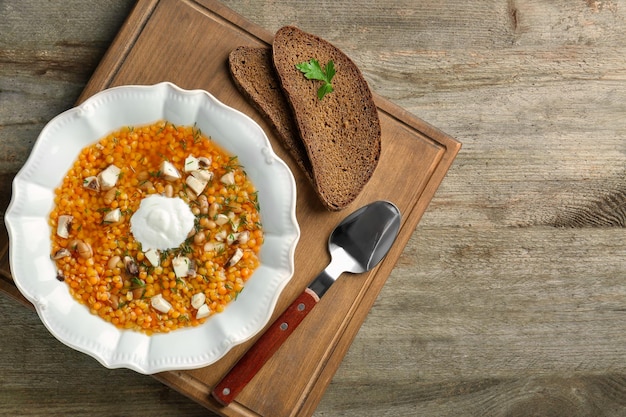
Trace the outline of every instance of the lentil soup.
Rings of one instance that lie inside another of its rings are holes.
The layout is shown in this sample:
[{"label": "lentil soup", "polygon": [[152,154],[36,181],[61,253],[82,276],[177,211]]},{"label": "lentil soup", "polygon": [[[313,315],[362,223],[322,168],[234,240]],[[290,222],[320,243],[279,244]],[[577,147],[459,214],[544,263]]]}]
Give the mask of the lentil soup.
[{"label": "lentil soup", "polygon": [[[222,312],[227,304],[236,298],[259,263],[258,255],[264,238],[256,191],[236,157],[229,154],[194,126],[175,126],[164,120],[147,126],[123,128],[84,148],[56,191],[50,219],[52,248],[51,255],[57,266],[57,278],[67,284],[73,297],[95,314],[119,328],[140,331],[150,334],[168,332],[178,328],[199,325],[213,314]],[[155,232],[161,239],[148,244],[138,237],[147,224],[164,230]],[[141,203],[150,201],[156,208],[144,219],[138,219]],[[164,210],[163,198],[185,204],[168,213]],[[180,234],[181,225],[191,226],[174,242],[170,235]]]}]

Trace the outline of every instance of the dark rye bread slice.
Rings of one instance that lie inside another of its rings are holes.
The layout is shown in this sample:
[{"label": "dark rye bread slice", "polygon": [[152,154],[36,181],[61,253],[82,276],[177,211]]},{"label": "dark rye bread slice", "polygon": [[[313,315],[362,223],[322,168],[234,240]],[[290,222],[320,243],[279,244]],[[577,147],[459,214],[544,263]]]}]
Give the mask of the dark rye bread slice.
[{"label": "dark rye bread slice", "polygon": [[[276,33],[273,43],[273,63],[284,93],[292,109],[298,130],[312,166],[313,178],[323,203],[331,210],[339,210],[351,203],[360,193],[373,174],[379,160],[381,151],[381,129],[377,109],[367,83],[360,71],[350,58],[329,42],[292,26],[285,26]],[[323,67],[332,59],[336,72],[332,82],[334,91],[324,96],[321,101],[317,96],[317,91],[322,82],[308,79],[296,68],[296,64],[316,58]]]},{"label": "dark rye bread slice", "polygon": [[243,46],[235,49],[229,55],[229,67],[231,75],[238,89],[265,118],[272,126],[282,144],[291,155],[309,180],[313,182],[312,168],[305,148],[299,136],[295,122],[293,118],[290,106],[283,93],[278,79],[273,67],[271,47],[251,47]]}]

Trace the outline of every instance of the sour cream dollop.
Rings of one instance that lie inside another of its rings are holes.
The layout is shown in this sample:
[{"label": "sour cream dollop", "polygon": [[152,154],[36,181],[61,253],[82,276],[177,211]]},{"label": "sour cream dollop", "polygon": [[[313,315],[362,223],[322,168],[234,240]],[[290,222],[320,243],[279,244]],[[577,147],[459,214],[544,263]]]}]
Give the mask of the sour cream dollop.
[{"label": "sour cream dollop", "polygon": [[165,250],[178,247],[183,243],[194,226],[195,217],[190,208],[180,197],[167,197],[156,194],[143,198],[138,209],[132,216],[130,220],[131,232],[140,243],[144,252],[150,249]]}]

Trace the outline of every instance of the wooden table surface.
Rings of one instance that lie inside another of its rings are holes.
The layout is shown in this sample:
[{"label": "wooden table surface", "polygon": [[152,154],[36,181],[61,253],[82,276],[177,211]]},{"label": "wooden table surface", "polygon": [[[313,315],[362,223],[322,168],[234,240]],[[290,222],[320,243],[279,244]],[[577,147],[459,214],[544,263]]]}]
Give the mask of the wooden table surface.
[{"label": "wooden table surface", "polygon": [[[523,0],[358,1],[304,2],[297,0],[228,0],[223,3],[249,20],[272,31],[291,23],[334,42],[357,62],[373,90],[464,143],[462,149],[430,205],[318,407],[315,416],[626,416],[626,37],[626,1],[599,0],[553,1]],[[10,198],[10,180],[24,163],[42,126],[58,113],[72,106],[135,3],[131,0],[1,1],[0,11],[0,212],[4,214]],[[0,416],[102,416],[211,416],[205,409],[152,378],[126,370],[107,370],[90,358],[63,345],[48,333],[34,312],[0,294]]]}]

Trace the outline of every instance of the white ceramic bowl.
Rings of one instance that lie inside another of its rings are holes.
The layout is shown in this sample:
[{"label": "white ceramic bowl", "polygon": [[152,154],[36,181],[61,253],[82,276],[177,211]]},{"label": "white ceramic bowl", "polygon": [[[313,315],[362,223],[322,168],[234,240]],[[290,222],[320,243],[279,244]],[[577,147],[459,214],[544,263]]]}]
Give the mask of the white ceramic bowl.
[{"label": "white ceramic bowl", "polygon": [[[80,105],[61,114],[48,123],[40,134],[26,163],[14,179],[11,202],[5,217],[10,239],[10,261],[13,277],[19,290],[35,307],[43,323],[55,337],[72,348],[90,355],[109,368],[127,367],[144,374],[202,367],[217,361],[233,347],[257,334],[269,320],[281,291],[292,277],[294,268],[294,253],[300,233],[295,214],[296,192],[295,181],[287,165],[275,155],[264,132],[252,119],[220,102],[207,92],[199,90],[184,90],[170,83],[162,83],[152,86],[126,86],[112,88],[98,93]],[[48,217],[53,205],[53,194],[82,148],[95,142],[109,133],[125,126],[145,125],[163,119],[178,125],[196,125],[208,136],[238,158],[257,189],[265,238],[260,254],[261,264],[248,281],[244,290],[222,313],[213,316],[203,325],[150,336],[132,330],[122,330],[94,315],[72,298],[65,283],[56,280],[54,263],[50,258],[51,247]]]}]

